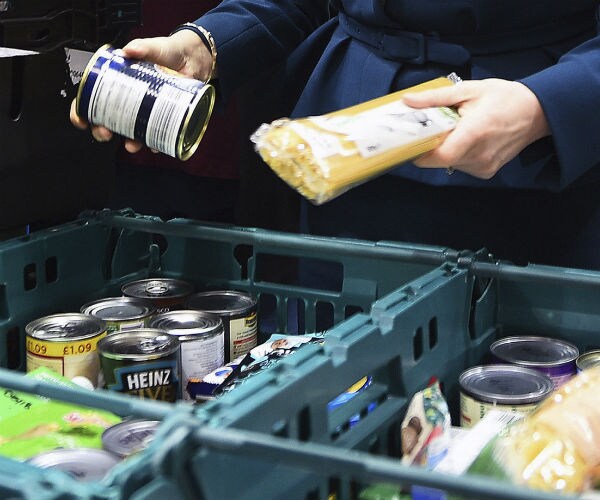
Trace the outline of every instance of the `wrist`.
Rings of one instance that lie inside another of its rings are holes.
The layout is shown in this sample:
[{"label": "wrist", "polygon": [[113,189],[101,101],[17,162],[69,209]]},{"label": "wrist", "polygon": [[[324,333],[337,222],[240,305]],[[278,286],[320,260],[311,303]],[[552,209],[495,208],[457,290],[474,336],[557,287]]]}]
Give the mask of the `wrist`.
[{"label": "wrist", "polygon": [[190,49],[198,59],[201,67],[199,78],[207,82],[217,77],[217,48],[211,33],[201,26],[189,22],[181,25],[171,32],[170,36],[185,36],[189,41],[194,36],[194,41],[191,46],[186,44],[186,50]]}]

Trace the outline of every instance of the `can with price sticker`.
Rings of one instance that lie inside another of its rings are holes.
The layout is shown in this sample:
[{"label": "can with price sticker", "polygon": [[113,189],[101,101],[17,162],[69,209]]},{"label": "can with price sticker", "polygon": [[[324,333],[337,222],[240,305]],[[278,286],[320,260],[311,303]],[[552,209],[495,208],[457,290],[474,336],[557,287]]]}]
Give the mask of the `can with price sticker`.
[{"label": "can with price sticker", "polygon": [[103,320],[88,315],[76,313],[67,313],[47,316],[35,320],[27,324],[25,328],[26,336],[26,368],[29,373],[42,365],[70,379],[77,377],[86,377],[95,388],[101,383],[101,377],[99,360],[97,350],[97,343],[108,334],[106,324]]},{"label": "can with price sticker", "polygon": [[107,44],[103,46],[93,55],[84,71],[78,90],[76,101],[77,114],[91,124],[104,126],[122,136],[139,141],[154,149],[181,160],[186,160],[195,152],[206,129],[215,102],[215,91],[212,85],[187,77],[169,69],[147,62],[124,57],[122,51]]}]

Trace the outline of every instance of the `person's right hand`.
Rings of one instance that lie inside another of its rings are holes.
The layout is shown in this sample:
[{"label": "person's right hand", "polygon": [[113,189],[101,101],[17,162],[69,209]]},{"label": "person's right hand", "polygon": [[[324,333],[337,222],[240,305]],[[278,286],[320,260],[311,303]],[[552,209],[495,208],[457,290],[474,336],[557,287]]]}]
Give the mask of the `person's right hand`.
[{"label": "person's right hand", "polygon": [[[199,37],[193,31],[185,29],[179,31],[168,37],[158,37],[132,40],[122,50],[124,57],[151,62],[176,71],[186,76],[204,81],[210,74],[212,63],[212,57],[210,51]],[[102,126],[91,126],[91,132],[93,137],[100,142],[110,141],[114,133]],[[70,119],[74,126],[81,129],[85,129],[89,126],[85,118],[77,114],[75,100],[72,101],[70,112]],[[125,149],[130,152],[138,152],[142,147],[142,143],[129,139],[125,139]]]}]

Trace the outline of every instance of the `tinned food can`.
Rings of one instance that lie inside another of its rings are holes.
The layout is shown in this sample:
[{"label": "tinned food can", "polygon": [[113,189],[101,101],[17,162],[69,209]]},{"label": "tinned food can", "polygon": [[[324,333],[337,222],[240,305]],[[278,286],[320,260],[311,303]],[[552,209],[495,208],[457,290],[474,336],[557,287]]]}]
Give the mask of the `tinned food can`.
[{"label": "tinned food can", "polygon": [[122,136],[139,141],[149,147],[181,160],[186,160],[195,152],[206,129],[215,102],[215,91],[213,86],[198,80],[186,77],[174,71],[148,62],[131,59],[124,56],[122,51],[105,44],[92,56],[83,73],[76,97],[76,110],[78,115],[93,125],[102,125]]},{"label": "tinned food can", "polygon": [[103,320],[79,313],[65,313],[46,316],[35,320],[27,324],[25,328],[26,338],[26,368],[28,372],[42,366],[50,369],[70,379],[77,377],[84,377],[96,388],[101,381],[101,375],[97,349],[98,342],[107,335],[107,325]]},{"label": "tinned food can", "polygon": [[189,283],[183,280],[168,278],[152,278],[133,281],[122,286],[121,290],[124,296],[140,299],[148,300],[154,305],[157,313],[162,313],[174,309],[178,309],[182,307],[185,300],[193,291],[193,286]]},{"label": "tinned food can", "polygon": [[79,481],[86,482],[99,481],[103,479],[111,469],[121,461],[119,457],[102,449],[86,448],[60,448],[53,450],[41,453],[31,458],[26,462],[39,467],[60,470],[69,474]]},{"label": "tinned food can", "polygon": [[124,459],[145,449],[153,439],[160,425],[161,421],[138,419],[129,419],[113,425],[105,430],[102,435],[102,445],[105,450]]},{"label": "tinned food can", "polygon": [[101,365],[107,389],[132,395],[145,399],[173,402],[177,399],[178,391],[178,341],[161,330],[146,328],[113,333],[105,337],[98,345]]},{"label": "tinned food can", "polygon": [[151,317],[155,314],[156,310],[151,302],[143,299],[127,297],[110,297],[90,302],[82,306],[80,312],[104,320],[109,334],[119,331],[142,328],[146,327]]},{"label": "tinned food can", "polygon": [[592,350],[582,354],[577,358],[576,362],[577,372],[579,373],[587,369],[600,365],[600,350]]},{"label": "tinned food can", "polygon": [[460,421],[461,427],[471,427],[481,420],[486,413],[493,409],[509,412],[526,414],[534,410],[554,389],[553,381],[546,375],[536,370],[515,365],[499,364],[495,365],[476,366],[466,370],[459,376],[460,396]]},{"label": "tinned food can", "polygon": [[230,290],[217,290],[194,293],[186,302],[185,308],[207,312],[220,316],[224,326],[225,350],[225,363],[244,355],[257,345],[258,331],[257,313],[258,307],[258,300],[245,292]]},{"label": "tinned food can", "polygon": [[179,343],[179,362],[180,398],[186,400],[192,400],[186,388],[191,379],[201,378],[224,364],[224,333],[223,322],[218,315],[194,310],[176,310],[156,315],[150,323],[150,327],[166,331],[170,335],[178,339]]},{"label": "tinned food can", "polygon": [[576,361],[580,353],[576,346],[566,341],[549,337],[535,336],[509,336],[491,343],[490,350],[495,362],[507,363],[537,370],[548,376],[553,380],[556,389],[576,374]]}]

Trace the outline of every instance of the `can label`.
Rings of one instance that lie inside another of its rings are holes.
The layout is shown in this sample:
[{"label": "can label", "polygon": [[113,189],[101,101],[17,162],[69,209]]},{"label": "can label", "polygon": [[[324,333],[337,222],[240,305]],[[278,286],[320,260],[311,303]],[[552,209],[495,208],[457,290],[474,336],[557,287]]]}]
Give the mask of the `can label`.
[{"label": "can label", "polygon": [[186,389],[188,382],[192,379],[201,378],[210,373],[224,364],[224,337],[222,333],[209,338],[198,340],[194,340],[182,342],[180,346],[181,388],[181,398],[185,400],[190,400],[192,399]]},{"label": "can label", "polygon": [[132,330],[141,328],[145,328],[147,325],[146,319],[142,320],[137,319],[128,321],[127,320],[121,321],[106,321],[107,325],[107,330],[109,334],[112,333],[122,331]]},{"label": "can label", "polygon": [[473,398],[461,391],[460,396],[460,426],[466,428],[472,427],[483,418],[486,414],[492,410],[497,410],[510,413],[517,413],[525,415],[536,409],[539,403],[531,404],[513,404],[507,405],[484,402]]},{"label": "can label", "polygon": [[230,355],[229,359],[234,359],[247,353],[253,348],[257,346],[257,314],[255,310],[248,315],[242,318],[229,320],[229,349]]},{"label": "can label", "polygon": [[78,376],[82,376],[88,379],[94,387],[98,387],[100,383],[100,365],[97,350],[98,341],[106,336],[106,331],[95,337],[78,341],[53,341],[43,340],[27,336],[26,343],[26,356],[27,372],[32,371],[39,367],[46,367],[70,379]]},{"label": "can label", "polygon": [[114,379],[107,383],[107,388],[139,397],[143,399],[148,399],[173,402],[176,400],[178,388],[177,371],[177,365],[176,361],[168,360],[156,362],[142,362],[120,366],[114,369]]}]

